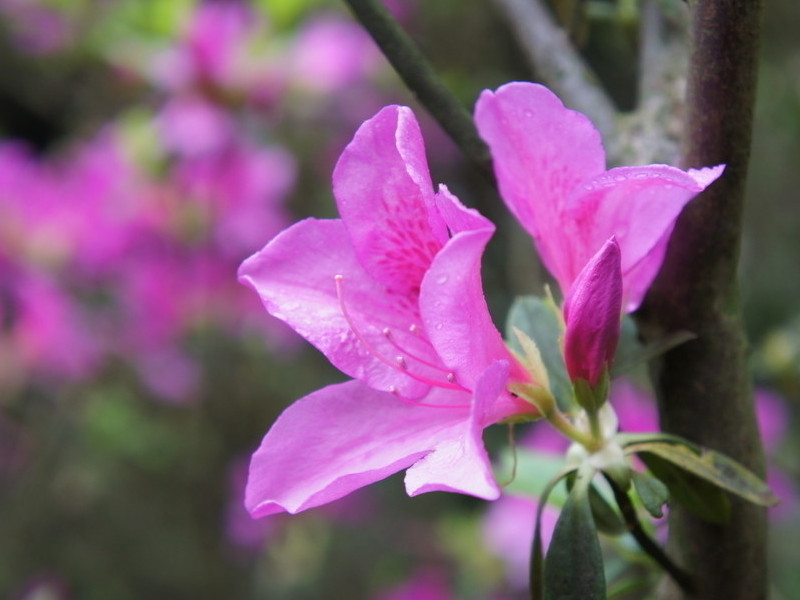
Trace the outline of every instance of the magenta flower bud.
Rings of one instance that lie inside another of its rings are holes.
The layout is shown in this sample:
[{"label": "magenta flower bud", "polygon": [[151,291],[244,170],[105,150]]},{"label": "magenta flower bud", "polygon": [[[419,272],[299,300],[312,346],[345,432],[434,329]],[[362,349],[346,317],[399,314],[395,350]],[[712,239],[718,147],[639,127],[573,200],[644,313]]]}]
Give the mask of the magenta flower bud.
[{"label": "magenta flower bud", "polygon": [[564,304],[564,316],[566,324],[565,343],[565,358],[568,373],[573,381],[583,379],[593,388],[598,385],[604,373],[613,360],[620,334],[622,303],[622,292],[621,255],[619,245],[612,236],[584,267],[570,288]]}]

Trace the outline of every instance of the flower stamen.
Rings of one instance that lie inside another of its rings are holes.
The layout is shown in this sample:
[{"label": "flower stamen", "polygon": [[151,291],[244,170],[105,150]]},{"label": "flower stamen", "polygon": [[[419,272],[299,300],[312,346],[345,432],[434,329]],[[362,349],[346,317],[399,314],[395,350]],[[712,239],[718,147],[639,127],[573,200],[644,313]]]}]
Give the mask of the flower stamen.
[{"label": "flower stamen", "polygon": [[[407,351],[398,345],[394,340],[390,330],[386,327],[382,331],[383,336],[398,350],[405,354],[395,356],[393,360],[383,355],[369,342],[356,325],[346,306],[343,296],[343,286],[344,276],[338,273],[334,278],[337,297],[344,317],[354,335],[375,358],[389,367],[421,383],[440,388],[471,392],[456,382],[455,374],[441,367]],[[435,370],[445,373],[445,381],[436,380],[414,372],[410,370],[407,361],[407,357]],[[463,408],[463,405],[428,405],[411,401],[411,403],[423,406]],[[414,328],[414,333],[421,333],[416,325],[412,325],[410,329]],[[395,387],[390,389],[396,396],[400,397]],[[424,336],[419,336],[424,340]]]}]

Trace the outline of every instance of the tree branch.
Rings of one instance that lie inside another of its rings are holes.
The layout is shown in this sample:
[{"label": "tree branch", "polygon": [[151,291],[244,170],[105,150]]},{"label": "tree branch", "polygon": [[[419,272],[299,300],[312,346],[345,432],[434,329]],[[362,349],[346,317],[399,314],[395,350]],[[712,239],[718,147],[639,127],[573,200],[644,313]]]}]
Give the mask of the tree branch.
[{"label": "tree branch", "polygon": [[596,76],[573,46],[563,29],[558,25],[548,9],[541,0],[495,0],[496,4],[505,16],[533,68],[543,81],[573,108],[589,116],[605,139],[612,139],[616,128],[616,110],[612,101],[602,88]]},{"label": "tree branch", "polygon": [[610,162],[620,164],[646,164],[655,163],[678,164],[680,153],[680,143],[685,123],[685,95],[688,58],[688,8],[678,2],[669,16],[665,15],[657,0],[646,0],[641,3],[640,14],[639,82],[638,105],[636,111],[620,116],[618,138],[607,142]]},{"label": "tree branch", "polygon": [[[687,98],[686,132],[683,165],[694,167],[727,163],[726,173],[703,194],[689,204],[676,225],[663,267],[638,317],[641,332],[647,338],[682,329],[695,332],[698,338],[669,351],[653,368],[663,429],[726,453],[757,473],[764,473],[763,451],[756,423],[746,360],[746,347],[736,277],[755,88],[760,11],[759,0],[696,0],[693,6],[692,39]],[[766,598],[766,511],[733,497],[730,523],[723,527],[702,522],[677,506],[670,514],[670,550],[683,565],[690,564],[697,575],[698,599],[760,600]],[[680,591],[665,585],[661,598],[684,598]]]},{"label": "tree branch", "polygon": [[478,134],[470,114],[445,86],[419,48],[394,19],[380,0],[345,0],[357,19],[373,38],[393,67],[407,86],[462,151],[466,157],[474,163],[494,182],[494,177],[489,149]]},{"label": "tree branch", "polygon": [[628,530],[642,549],[648,555],[671,576],[674,581],[684,592],[691,594],[694,590],[694,582],[692,576],[676,565],[655,541],[645,532],[640,523],[634,506],[627,493],[608,474],[603,474],[610,487],[624,519]]}]

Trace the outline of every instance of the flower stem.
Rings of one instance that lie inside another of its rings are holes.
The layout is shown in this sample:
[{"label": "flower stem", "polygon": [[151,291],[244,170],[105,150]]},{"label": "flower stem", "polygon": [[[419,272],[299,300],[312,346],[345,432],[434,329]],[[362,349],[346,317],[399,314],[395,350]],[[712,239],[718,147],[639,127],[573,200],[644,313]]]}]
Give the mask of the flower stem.
[{"label": "flower stem", "polygon": [[685,594],[690,595],[694,592],[695,586],[693,577],[673,562],[662,549],[643,529],[638,519],[635,508],[627,493],[607,474],[603,473],[613,493],[629,531],[642,549],[647,554],[670,575]]},{"label": "flower stem", "polygon": [[344,0],[363,27],[368,31],[403,81],[462,151],[467,158],[476,164],[487,177],[494,183],[491,157],[488,148],[478,134],[470,114],[443,83],[419,48],[394,19],[380,0]]},{"label": "flower stem", "polygon": [[544,417],[558,430],[571,439],[581,444],[590,451],[596,449],[597,445],[597,438],[582,431],[577,428],[556,408],[544,414]]}]

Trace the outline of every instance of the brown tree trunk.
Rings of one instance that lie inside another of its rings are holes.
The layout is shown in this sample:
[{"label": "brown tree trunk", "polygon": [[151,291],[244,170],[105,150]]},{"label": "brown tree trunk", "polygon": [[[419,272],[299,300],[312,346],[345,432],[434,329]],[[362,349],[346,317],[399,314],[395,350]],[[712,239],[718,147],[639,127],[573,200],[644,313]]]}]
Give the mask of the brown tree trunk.
[{"label": "brown tree trunk", "polygon": [[[653,377],[658,396],[663,429],[725,453],[762,475],[764,470],[763,450],[755,418],[747,361],[747,350],[737,287],[737,265],[739,257],[742,213],[756,82],[758,40],[761,4],[759,0],[697,0],[692,6],[692,36],[683,163],[686,168],[727,164],[724,175],[684,211],[672,237],[665,263],[638,316],[643,336],[651,339],[670,331],[687,330],[697,333],[697,339],[672,350],[653,365]],[[765,510],[732,498],[731,522],[724,527],[704,523],[677,506],[671,511],[669,552],[677,561],[695,575],[698,591],[696,597],[705,600],[757,600],[767,598]],[[659,597],[672,600],[684,596],[666,581]]]}]

